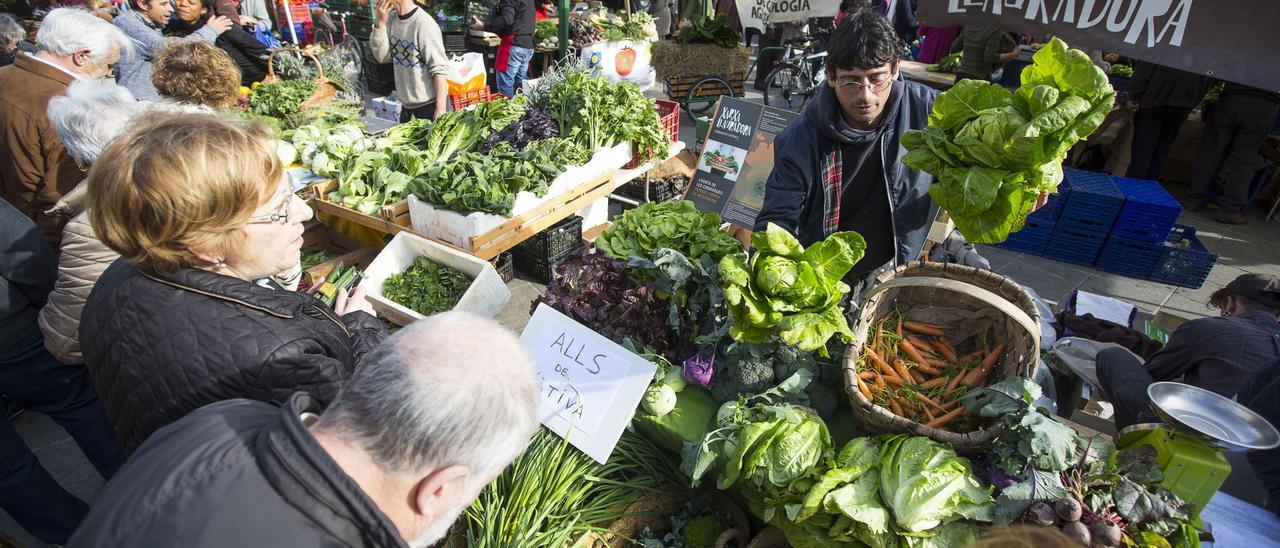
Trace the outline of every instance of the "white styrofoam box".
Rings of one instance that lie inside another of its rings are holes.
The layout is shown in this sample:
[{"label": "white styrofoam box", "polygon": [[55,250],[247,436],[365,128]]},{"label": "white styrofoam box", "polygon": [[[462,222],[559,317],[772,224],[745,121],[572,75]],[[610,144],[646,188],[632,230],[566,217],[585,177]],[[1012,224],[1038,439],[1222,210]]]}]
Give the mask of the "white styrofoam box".
[{"label": "white styrofoam box", "polygon": [[389,276],[406,271],[420,255],[432,261],[455,269],[472,278],[472,283],[453,310],[466,311],[488,317],[496,316],[512,296],[500,276],[489,262],[407,232],[400,232],[384,248],[365,271],[365,278],[360,284],[368,293],[368,299],[379,315],[399,325],[406,325],[425,316],[383,297],[383,283]]},{"label": "white styrofoam box", "polygon": [[408,198],[411,222],[413,230],[428,237],[444,241],[465,249],[472,249],[471,239],[494,229],[514,217],[521,215],[565,193],[584,182],[607,172],[618,169],[630,161],[632,157],[632,146],[628,140],[611,148],[598,150],[587,164],[571,167],[552,181],[545,196],[541,198],[529,192],[522,192],[518,194],[510,217],[480,212],[475,212],[465,215],[448,210],[438,208],[411,195]]},{"label": "white styrofoam box", "polygon": [[603,224],[608,221],[609,207],[609,199],[607,195],[594,201],[589,205],[575,213],[583,219],[582,228],[584,232]]}]

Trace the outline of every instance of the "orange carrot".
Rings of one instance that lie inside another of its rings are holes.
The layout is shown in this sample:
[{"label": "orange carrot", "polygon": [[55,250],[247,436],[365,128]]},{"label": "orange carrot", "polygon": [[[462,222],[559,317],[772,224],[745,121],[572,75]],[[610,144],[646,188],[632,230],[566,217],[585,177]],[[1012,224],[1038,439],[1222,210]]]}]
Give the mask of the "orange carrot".
[{"label": "orange carrot", "polygon": [[986,376],[994,366],[1004,349],[1005,344],[1001,343],[991,350],[978,368],[976,368],[967,374],[963,383],[971,388],[976,387]]},{"label": "orange carrot", "polygon": [[883,375],[876,374],[873,380],[876,386],[881,389],[886,386],[886,382]]},{"label": "orange carrot", "polygon": [[945,412],[945,409],[936,401],[923,394],[919,393],[912,394],[920,401],[934,408]]},{"label": "orange carrot", "polygon": [[879,368],[882,373],[888,376],[898,377],[898,373],[892,368],[878,355],[874,349],[868,348],[867,350],[867,354],[875,365]]},{"label": "orange carrot", "polygon": [[926,381],[926,378],[923,373],[921,373],[919,369],[911,369],[910,372],[915,384],[919,385]]},{"label": "orange carrot", "polygon": [[898,338],[902,337],[903,322],[901,318],[899,318],[896,329],[896,334]]},{"label": "orange carrot", "polygon": [[904,381],[899,378],[895,375],[881,375],[879,378],[885,383],[894,385],[895,386],[902,386]]},{"label": "orange carrot", "polygon": [[928,390],[944,386],[948,382],[948,378],[944,376],[939,376],[920,384],[920,388]]},{"label": "orange carrot", "polygon": [[942,329],[938,327],[918,322],[906,321],[902,323],[906,329],[920,334],[940,337],[945,335]]},{"label": "orange carrot", "polygon": [[923,372],[932,375],[938,375],[942,372],[933,366],[931,361],[927,360],[920,352],[912,342],[905,338],[899,341],[900,347],[908,357],[912,359],[917,364],[917,368]]},{"label": "orange carrot", "polygon": [[947,342],[943,339],[936,339],[930,343],[933,348],[948,361],[954,363],[959,361],[958,357],[955,352]]},{"label": "orange carrot", "polygon": [[891,411],[896,415],[900,416],[905,417],[903,410],[896,399],[890,399],[889,402]]},{"label": "orange carrot", "polygon": [[969,372],[963,369],[956,372],[955,376],[949,381],[944,389],[944,393],[949,394],[953,392],[963,381]]},{"label": "orange carrot", "polygon": [[855,377],[857,386],[862,395],[867,399],[870,400],[872,399],[872,395],[869,388],[863,383],[861,376]]},{"label": "orange carrot", "polygon": [[874,380],[878,373],[871,371],[865,371],[857,374],[857,378],[861,380]]},{"label": "orange carrot", "polygon": [[931,413],[929,409],[926,408],[924,411],[926,418],[930,421],[936,420],[936,417]]},{"label": "orange carrot", "polygon": [[965,407],[960,407],[943,415],[928,423],[928,427],[938,428],[948,423],[965,411]]},{"label": "orange carrot", "polygon": [[914,378],[910,373],[904,362],[900,359],[894,359],[892,364],[897,375],[904,381],[910,381]]},{"label": "orange carrot", "polygon": [[905,338],[920,352],[923,357],[932,357],[928,354],[932,352],[931,346],[929,342],[912,334],[908,334]]},{"label": "orange carrot", "polygon": [[984,348],[962,356],[957,361],[964,362],[983,357],[986,353],[988,349]]}]

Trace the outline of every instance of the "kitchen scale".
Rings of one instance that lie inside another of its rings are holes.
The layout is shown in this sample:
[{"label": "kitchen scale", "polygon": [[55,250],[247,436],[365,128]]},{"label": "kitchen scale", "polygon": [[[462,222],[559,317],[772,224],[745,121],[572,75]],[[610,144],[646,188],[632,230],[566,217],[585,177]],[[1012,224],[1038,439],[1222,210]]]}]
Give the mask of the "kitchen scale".
[{"label": "kitchen scale", "polygon": [[1158,461],[1164,473],[1162,485],[1193,506],[1191,518],[1195,519],[1229,476],[1231,467],[1224,455],[1232,446],[1256,450],[1272,449],[1280,445],[1280,432],[1266,420],[1243,405],[1210,391],[1186,384],[1171,382],[1156,382],[1147,388],[1152,409],[1164,423],[1135,424],[1119,432],[1117,448],[1122,453],[1147,444],[1155,447]]}]

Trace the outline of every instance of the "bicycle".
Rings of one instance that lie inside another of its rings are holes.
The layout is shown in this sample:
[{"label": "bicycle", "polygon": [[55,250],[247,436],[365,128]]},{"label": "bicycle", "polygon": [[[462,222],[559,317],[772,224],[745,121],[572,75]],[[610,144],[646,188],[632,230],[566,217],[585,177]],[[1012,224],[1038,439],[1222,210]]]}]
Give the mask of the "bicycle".
[{"label": "bicycle", "polygon": [[800,36],[787,42],[787,50],[790,55],[782,60],[765,79],[764,105],[798,111],[803,108],[816,93],[825,80],[825,61],[828,54],[825,50],[817,52],[817,36],[811,34]]}]

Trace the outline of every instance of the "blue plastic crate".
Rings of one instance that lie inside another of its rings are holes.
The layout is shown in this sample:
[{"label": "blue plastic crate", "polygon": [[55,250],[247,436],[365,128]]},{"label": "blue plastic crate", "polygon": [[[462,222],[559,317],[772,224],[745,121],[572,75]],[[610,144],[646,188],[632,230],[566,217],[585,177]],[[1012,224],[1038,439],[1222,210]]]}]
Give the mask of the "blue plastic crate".
[{"label": "blue plastic crate", "polygon": [[1218,255],[1209,251],[1198,239],[1195,227],[1184,225],[1175,225],[1160,252],[1158,260],[1149,277],[1152,280],[1190,288],[1200,288],[1216,263]]},{"label": "blue plastic crate", "polygon": [[1041,219],[1029,217],[1024,227],[1017,232],[1010,234],[1006,240],[997,246],[1024,253],[1039,255],[1043,255],[1054,230],[1054,223]]},{"label": "blue plastic crate", "polygon": [[1086,266],[1093,266],[1106,239],[1106,233],[1089,231],[1059,224],[1055,229],[1043,256],[1053,259]]},{"label": "blue plastic crate", "polygon": [[1121,191],[1125,197],[1125,202],[1118,215],[1111,233],[1130,239],[1157,243],[1165,241],[1182,210],[1181,204],[1174,198],[1156,181],[1113,177],[1113,182]]},{"label": "blue plastic crate", "polygon": [[1050,195],[1045,205],[1030,214],[1029,218],[1051,223],[1055,223],[1060,217],[1066,198],[1065,192],[1061,190],[1057,193]]},{"label": "blue plastic crate", "polygon": [[1163,247],[1163,242],[1154,242],[1135,240],[1112,234],[1108,238],[1102,248],[1095,265],[1097,269],[1132,277],[1145,279],[1149,277],[1157,262]]},{"label": "blue plastic crate", "polygon": [[1057,222],[1060,227],[1068,227],[1085,231],[1105,234],[1109,233],[1125,201],[1124,195],[1107,174],[1066,169],[1062,187],[1067,189],[1066,200]]}]

